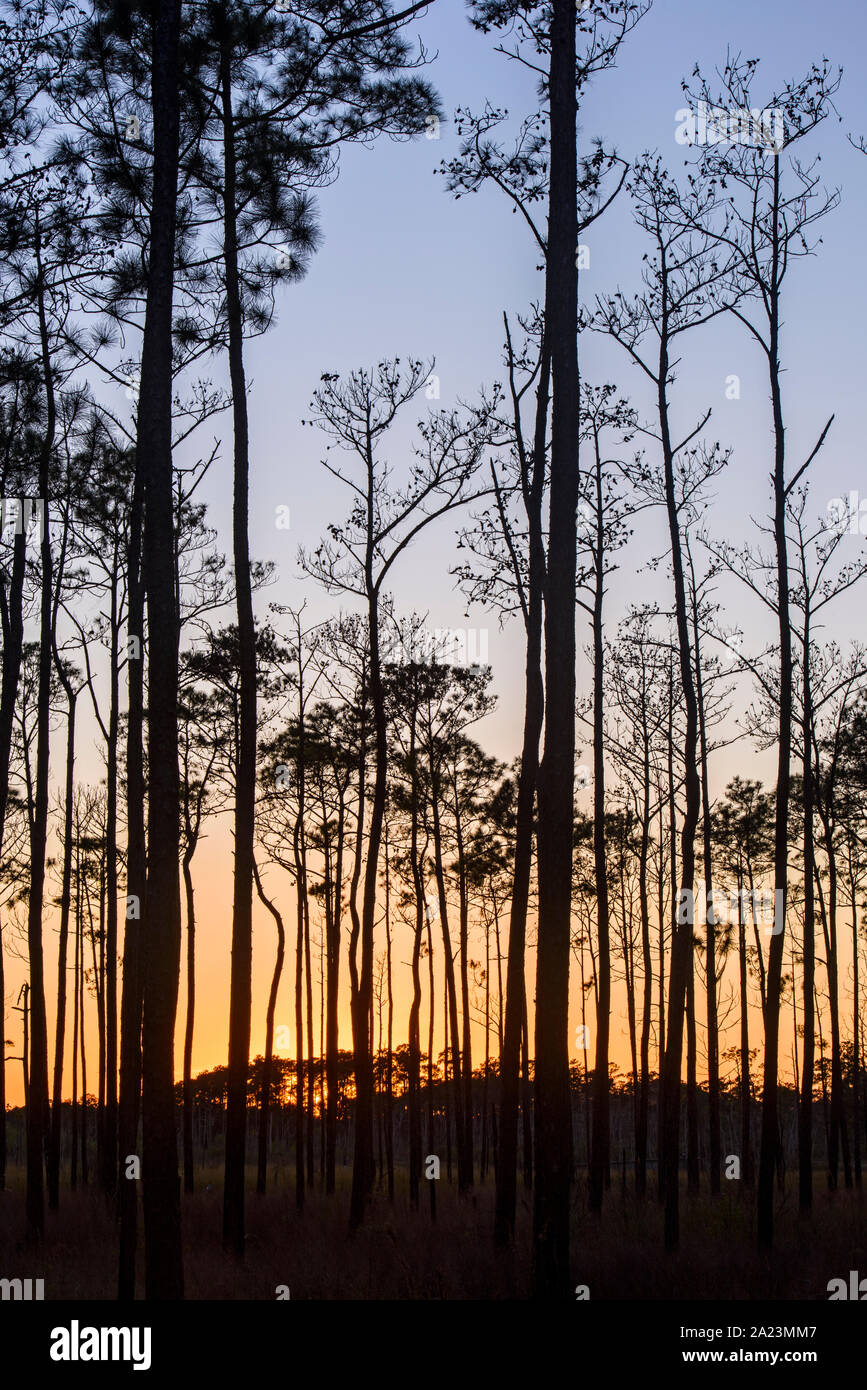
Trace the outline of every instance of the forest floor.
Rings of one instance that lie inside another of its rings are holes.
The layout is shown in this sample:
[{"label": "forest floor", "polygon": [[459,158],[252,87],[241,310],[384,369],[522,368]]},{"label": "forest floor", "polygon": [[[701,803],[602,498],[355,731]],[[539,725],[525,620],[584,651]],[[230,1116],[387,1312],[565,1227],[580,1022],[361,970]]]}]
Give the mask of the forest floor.
[{"label": "forest floor", "polygon": [[[339,1170],[337,1195],[330,1199],[314,1189],[300,1214],[294,1200],[294,1176],[289,1168],[279,1170],[266,1197],[255,1196],[252,1169],[247,1207],[248,1255],[242,1266],[224,1253],[221,1245],[222,1167],[197,1170],[197,1191],[182,1204],[187,1299],[274,1300],[285,1285],[292,1299],[392,1300],[477,1300],[526,1299],[530,1285],[531,1200],[520,1188],[517,1237],[512,1250],[496,1250],[491,1237],[494,1189],[492,1179],[463,1199],[444,1179],[437,1183],[437,1217],[432,1223],[427,1200],[416,1213],[410,1211],[405,1173],[397,1172],[395,1204],[377,1191],[364,1229],[350,1238],[347,1227],[350,1171]],[[587,1285],[590,1300],[828,1300],[828,1282],[858,1269],[867,1278],[867,1190],[828,1192],[823,1172],[816,1171],[813,1215],[799,1217],[796,1180],[776,1196],[776,1243],[772,1256],[755,1251],[755,1196],[728,1182],[719,1198],[682,1196],[680,1252],[666,1257],[662,1247],[662,1211],[653,1193],[642,1203],[615,1178],[600,1220],[586,1211],[585,1185],[579,1177],[574,1206],[572,1269],[576,1285]],[[95,1188],[61,1191],[60,1211],[48,1214],[43,1247],[29,1250],[24,1244],[23,1170],[12,1168],[7,1192],[0,1194],[0,1278],[44,1278],[46,1299],[111,1299],[115,1296],[116,1238],[112,1208]]]}]

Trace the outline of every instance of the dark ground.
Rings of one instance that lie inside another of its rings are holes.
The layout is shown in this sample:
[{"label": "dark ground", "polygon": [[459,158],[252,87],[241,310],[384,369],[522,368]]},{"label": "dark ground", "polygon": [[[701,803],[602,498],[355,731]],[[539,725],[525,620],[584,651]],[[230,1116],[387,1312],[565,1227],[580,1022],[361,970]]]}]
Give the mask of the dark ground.
[{"label": "dark ground", "polygon": [[[187,1299],[274,1300],[279,1285],[288,1285],[293,1299],[501,1300],[529,1296],[531,1202],[527,1191],[519,1189],[518,1232],[514,1250],[497,1251],[492,1240],[493,1181],[463,1199],[443,1178],[437,1184],[437,1220],[433,1224],[426,1201],[418,1213],[410,1211],[404,1173],[398,1171],[394,1206],[383,1193],[375,1195],[366,1227],[352,1239],[347,1231],[350,1170],[339,1170],[337,1196],[329,1200],[314,1190],[302,1214],[296,1211],[292,1170],[283,1167],[265,1197],[255,1197],[253,1169],[248,1170],[248,1256],[241,1267],[221,1248],[222,1167],[197,1172],[198,1192],[182,1201]],[[653,1188],[644,1203],[622,1190],[620,1175],[616,1174],[600,1221],[586,1212],[585,1183],[579,1175],[574,1206],[572,1269],[575,1283],[589,1286],[590,1300],[774,1299],[828,1300],[828,1280],[847,1277],[853,1268],[867,1278],[867,1195],[863,1190],[827,1192],[824,1172],[816,1172],[813,1216],[799,1218],[796,1181],[789,1177],[786,1193],[776,1195],[777,1246],[769,1258],[755,1252],[754,1196],[729,1181],[718,1199],[683,1195],[681,1252],[667,1257],[662,1250],[662,1213]],[[44,1245],[36,1250],[24,1246],[23,1169],[10,1169],[8,1190],[0,1195],[0,1277],[45,1278],[45,1299],[113,1299],[116,1279],[116,1238],[112,1208],[94,1187],[74,1193],[62,1188],[60,1212],[48,1213]]]}]

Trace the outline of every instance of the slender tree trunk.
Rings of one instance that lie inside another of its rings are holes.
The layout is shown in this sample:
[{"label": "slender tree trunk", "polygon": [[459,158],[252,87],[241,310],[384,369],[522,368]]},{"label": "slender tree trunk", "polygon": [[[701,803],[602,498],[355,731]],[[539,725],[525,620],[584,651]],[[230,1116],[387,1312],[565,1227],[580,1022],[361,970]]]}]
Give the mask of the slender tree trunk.
[{"label": "slender tree trunk", "polygon": [[30,1056],[29,1039],[29,1002],[30,986],[25,982],[22,986],[18,998],[23,1000],[23,1004],[16,1005],[16,1010],[22,1013],[23,1037],[22,1053],[21,1057],[24,1103],[26,1112],[30,1102],[29,1060]]},{"label": "slender tree trunk", "polygon": [[[385,703],[380,664],[378,591],[372,581],[372,554],[368,553],[368,628],[370,644],[370,690],[374,727],[375,764],[374,785],[365,869],[361,923],[361,969],[357,987],[354,1033],[356,1081],[356,1121],[350,1217],[350,1229],[355,1231],[361,1223],[374,1179],[374,1090],[372,1044],[373,966],[375,912],[379,856],[384,818],[387,783],[387,748]],[[372,517],[367,532],[372,534]]]},{"label": "slender tree trunk", "polygon": [[76,854],[76,907],[73,924],[74,936],[73,993],[73,1041],[72,1074],[71,1138],[70,1186],[72,1192],[77,1190],[79,1149],[78,1078],[79,1028],[80,916],[80,895],[78,885],[78,876],[80,868],[80,853]]},{"label": "slender tree trunk", "polygon": [[80,902],[78,922],[79,978],[79,1019],[82,1086],[80,1138],[81,1144],[81,1181],[83,1186],[87,1186],[89,1170],[88,1145],[88,1098],[86,1060],[85,1007],[86,992],[85,985],[83,903]]},{"label": "slender tree trunk", "polygon": [[305,1162],[304,1133],[305,1128],[304,1073],[303,984],[304,904],[307,892],[306,866],[301,847],[304,808],[303,733],[299,746],[299,813],[294,832],[296,899],[295,988],[296,1062],[295,1129],[295,1186],[296,1208],[300,1211],[305,1203]]},{"label": "slender tree trunk", "polygon": [[747,1189],[753,1186],[754,1178],[751,1132],[751,1106],[752,1102],[751,1087],[749,1037],[749,1015],[746,928],[742,891],[743,877],[738,875],[738,929],[739,951],[740,1019],[740,1049],[741,1057],[740,1074],[741,1124],[741,1153],[744,1182]]},{"label": "slender tree trunk", "polygon": [[850,873],[850,895],[852,910],[853,989],[852,1035],[853,1039],[852,1090],[852,1101],[854,1179],[856,1188],[860,1189],[862,1184],[859,1105],[861,1064],[860,992],[858,921],[857,896],[854,875]]},{"label": "slender tree trunk", "polygon": [[687,1173],[688,1191],[692,1194],[698,1193],[700,1182],[700,1167],[698,1143],[697,1056],[696,1018],[694,976],[694,949],[690,957],[690,964],[687,979],[687,1007],[686,1011],[687,1033]]},{"label": "slender tree trunk", "polygon": [[419,852],[419,795],[416,741],[417,713],[413,691],[411,709],[408,760],[410,775],[410,866],[413,879],[415,918],[411,966],[413,995],[410,1007],[408,1031],[408,1088],[407,1093],[409,1140],[409,1185],[411,1206],[416,1209],[419,1204],[419,1190],[422,1172],[422,1141],[420,1103],[420,1023],[422,992],[420,968],[422,941],[426,910],[423,857]]},{"label": "slender tree trunk", "polygon": [[[503,959],[499,913],[495,913],[495,937],[497,968],[497,1036],[498,1050],[502,1056],[504,1041],[504,1021],[502,963]],[[499,1153],[499,1145],[495,1143],[495,1152]],[[496,1105],[493,1109],[496,1113]]]},{"label": "slender tree trunk", "polygon": [[553,389],[548,562],[545,596],[545,683],[546,705],[544,748],[538,779],[538,853],[539,905],[535,1029],[535,1190],[533,1234],[533,1289],[537,1299],[565,1299],[570,1295],[569,1214],[572,1147],[568,1030],[575,734],[575,597],[577,554],[579,391],[577,340],[577,186],[575,0],[561,0],[553,7],[549,92],[551,145],[545,305],[546,330],[550,338]]},{"label": "slender tree trunk", "polygon": [[143,741],[144,675],[144,594],[142,566],[143,502],[144,492],[143,469],[136,467],[130,511],[127,563],[128,607],[126,787],[127,795],[127,897],[124,927],[118,1127],[119,1149],[119,1237],[118,1300],[131,1301],[135,1296],[135,1278],[138,1208],[137,1183],[126,1176],[126,1158],[138,1152],[138,1130],[141,1098],[143,981],[141,953],[141,908],[145,895],[146,856],[145,839]]},{"label": "slender tree trunk", "polygon": [[64,806],[63,856],[58,953],[58,983],[51,1119],[47,1168],[49,1209],[57,1211],[59,1204],[59,1184],[62,1117],[62,1088],[67,989],[67,959],[71,896],[73,836],[74,762],[75,737],[76,693],[60,671],[60,678],[65,683],[68,704]]},{"label": "slender tree trunk", "polygon": [[461,1138],[460,1166],[462,1170],[464,1187],[469,1189],[473,1184],[473,1115],[471,1025],[469,1001],[468,956],[468,906],[462,823],[457,784],[454,790],[454,805],[459,895],[459,939],[458,948],[461,990],[462,1034],[462,1102],[463,1126]]},{"label": "slender tree trunk", "polygon": [[[428,1124],[428,1154],[435,1155],[434,1074],[435,978],[432,928],[429,913],[427,919],[428,971],[428,977],[430,1005],[428,1025],[427,1089],[428,1099],[427,1114]],[[430,1216],[432,1221],[436,1220],[437,1211],[436,1196],[436,1181],[428,1180]]]},{"label": "slender tree trunk", "polygon": [[327,1133],[325,1072],[326,1042],[325,1014],[326,1010],[326,960],[329,940],[333,932],[333,910],[332,851],[328,812],[325,798],[324,777],[319,780],[320,799],[322,816],[323,891],[324,923],[320,930],[319,945],[319,1050],[318,1055],[320,1124],[319,1129],[319,1176],[320,1186],[325,1190]]},{"label": "slender tree trunk", "polygon": [[650,776],[649,743],[646,722],[643,722],[643,800],[638,880],[642,938],[643,989],[640,1046],[640,1084],[638,1118],[636,1141],[636,1189],[639,1196],[646,1195],[647,1177],[647,1145],[650,1078],[649,1071],[649,1058],[653,980],[648,893],[648,866],[650,831]]},{"label": "slender tree trunk", "polygon": [[267,1150],[272,1081],[274,1024],[277,998],[285,954],[285,931],[281,914],[271,900],[265,895],[254,860],[254,878],[259,899],[274,918],[278,939],[277,953],[271,983],[266,1014],[266,1028],[265,1047],[259,1101],[258,1158],[257,1177],[257,1195],[265,1195],[267,1186]]},{"label": "slender tree trunk", "polygon": [[325,1070],[325,958],[327,925],[320,933],[319,974],[319,1111],[320,1120],[319,1127],[320,1142],[319,1147],[319,1184],[324,1190],[326,1174]]},{"label": "slender tree trunk", "polygon": [[53,368],[51,362],[41,258],[37,243],[37,266],[39,281],[37,296],[42,367],[46,397],[46,423],[39,464],[39,489],[41,513],[40,584],[40,626],[38,668],[36,778],[30,841],[30,877],[27,920],[30,1026],[30,1092],[27,1110],[27,1142],[26,1219],[29,1238],[40,1239],[44,1229],[44,1184],[43,1167],[49,1132],[48,1052],[42,939],[47,835],[53,611],[52,555],[49,522],[50,466],[56,430],[56,407]]},{"label": "slender tree trunk", "polygon": [[[675,693],[673,666],[670,664],[668,687],[667,768],[667,802],[669,829],[668,848],[670,895],[669,904],[670,930],[672,946],[676,935],[679,897],[677,891],[678,858],[677,853],[677,812],[675,788],[674,757],[674,715]],[[660,1115],[660,1197],[663,1203],[667,1200],[664,1178],[666,1158],[664,1130],[665,1120],[665,1057],[664,1052],[661,1063],[662,1096]]]},{"label": "slender tree trunk", "polygon": [[[447,1176],[450,1185],[452,1181],[452,1140],[451,1136],[452,1114],[452,1094],[450,1086],[449,1005],[445,971],[443,977],[443,1074],[442,1109],[446,1146]],[[452,1088],[454,1085],[454,1070],[452,1070]]]},{"label": "slender tree trunk", "polygon": [[436,766],[432,740],[429,746],[431,785],[431,809],[434,846],[434,866],[438,892],[439,912],[444,952],[444,985],[448,1011],[444,1042],[447,1055],[449,1050],[448,1039],[450,1030],[451,1041],[453,1105],[455,1120],[459,1191],[464,1192],[469,1185],[464,1164],[465,1150],[463,1134],[466,1121],[461,1084],[461,1062],[456,983],[445,884],[439,811],[440,784]]},{"label": "slender tree trunk", "polygon": [[249,438],[246,384],[243,354],[243,324],[238,267],[236,161],[230,48],[228,38],[221,54],[221,88],[224,159],[224,263],[234,439],[233,553],[239,647],[240,716],[235,787],[234,836],[235,849],[225,1178],[223,1217],[223,1244],[240,1259],[244,1256],[246,1124],[251,1012],[253,853],[255,810],[256,750],[256,651],[248,531],[249,495]]},{"label": "slender tree trunk", "polygon": [[[348,957],[350,984],[350,1005],[353,1047],[353,1066],[356,1077],[356,1092],[359,1066],[363,1065],[362,1055],[365,1048],[366,1026],[360,1004],[360,981],[358,965],[358,951],[362,933],[362,918],[358,908],[358,895],[361,879],[366,811],[367,765],[368,734],[367,729],[367,685],[366,672],[362,672],[359,691],[359,745],[357,810],[353,869],[350,882],[349,905],[351,924]],[[358,1115],[357,1093],[353,1109],[356,1128]],[[358,1198],[363,1216],[364,1195]],[[353,1156],[358,1142],[353,1132]]]},{"label": "slender tree trunk", "polygon": [[337,1111],[339,1084],[339,1027],[338,1020],[342,878],[343,874],[343,850],[345,830],[343,796],[341,792],[340,798],[333,902],[327,937],[326,1064],[326,1195],[333,1195],[335,1188],[336,1143],[337,1137]]},{"label": "slender tree trunk", "polygon": [[829,1187],[836,1191],[839,1179],[839,1160],[842,1152],[845,1188],[852,1188],[852,1169],[844,1098],[841,1043],[837,919],[838,889],[837,853],[833,830],[833,809],[820,803],[819,810],[823,826],[826,855],[828,863],[828,915],[827,967],[831,1032],[831,1085],[830,1108],[831,1141],[829,1152]]},{"label": "slender tree trunk", "polygon": [[768,358],[775,444],[773,486],[779,634],[779,717],[774,849],[775,923],[769,951],[766,986],[764,1067],[757,1207],[757,1237],[760,1248],[770,1248],[774,1239],[773,1187],[779,1141],[778,1090],[780,1002],[788,885],[788,835],[792,730],[792,652],[786,523],[785,443],[779,363],[779,304],[781,269],[780,226],[780,159],[774,160],[774,179],[771,215],[772,241],[771,282],[768,291],[770,333]]},{"label": "slender tree trunk", "polygon": [[106,972],[105,1015],[106,1035],[105,1105],[103,1123],[103,1157],[100,1182],[107,1193],[115,1194],[118,1176],[118,1007],[117,990],[118,902],[117,807],[118,787],[119,691],[119,630],[117,585],[119,569],[119,541],[115,538],[111,590],[109,674],[109,717],[106,746],[106,913],[105,950]]},{"label": "slender tree trunk", "polygon": [[191,870],[192,850],[189,845],[182,861],[186,906],[187,946],[186,959],[186,1009],[183,1056],[183,1153],[184,1191],[188,1194],[194,1193],[193,1108],[192,1055],[195,1021],[195,950],[196,926],[194,889]]},{"label": "slender tree trunk", "polygon": [[545,338],[542,344],[531,479],[528,489],[529,570],[527,584],[525,703],[520,767],[517,787],[514,854],[506,983],[506,1002],[500,1063],[501,1089],[495,1208],[495,1241],[502,1246],[514,1236],[517,1190],[518,1134],[521,1038],[526,996],[525,958],[526,932],[533,852],[534,810],[539,764],[539,751],[544,713],[544,697],[541,666],[542,650],[544,558],[541,509],[545,467],[550,371],[550,359]]},{"label": "slender tree trunk", "polygon": [[813,1006],[818,1027],[820,1063],[820,1072],[822,1095],[822,1103],[826,1150],[830,1148],[830,1124],[829,1101],[827,1081],[827,1070],[824,1057],[825,1049],[822,1025],[820,1001],[817,988],[814,994]]},{"label": "slender tree trunk", "polygon": [[485,921],[485,1053],[482,1095],[482,1123],[480,1165],[480,1181],[484,1184],[486,1176],[489,1156],[488,1149],[489,1142],[488,1127],[488,1101],[490,1058],[490,1021],[491,1009],[490,1000],[491,996],[490,985],[490,922],[486,914]]},{"label": "slender tree trunk", "polygon": [[674,447],[671,439],[667,393],[670,368],[668,279],[663,255],[663,294],[658,375],[658,408],[665,480],[665,494],[674,581],[680,684],[685,713],[683,756],[685,787],[685,811],[681,829],[680,888],[673,879],[671,892],[677,903],[672,918],[672,942],[670,963],[668,1025],[664,1062],[663,1099],[663,1161],[665,1192],[665,1249],[676,1250],[679,1242],[679,1146],[683,1027],[689,976],[692,966],[694,923],[695,838],[700,811],[701,791],[697,767],[698,726],[678,502],[676,489]]},{"label": "slender tree trunk", "polygon": [[173,1053],[179,979],[181,923],[179,873],[179,792],[177,702],[178,679],[178,624],[174,578],[174,506],[172,464],[172,313],[179,146],[179,101],[178,56],[181,5],[178,0],[156,0],[153,31],[152,92],[154,165],[151,201],[148,284],[137,429],[137,468],[142,470],[145,486],[144,571],[148,610],[149,660],[148,741],[149,750],[148,859],[143,925],[144,961],[142,1082],[144,1211],[146,1259],[147,1299],[172,1300],[184,1297]]},{"label": "slender tree trunk", "polygon": [[663,1178],[663,1108],[664,1074],[665,1004],[665,927],[664,890],[665,846],[663,816],[663,799],[660,791],[659,812],[659,842],[657,866],[657,940],[658,949],[657,1010],[658,1028],[657,1047],[658,1069],[657,1092],[657,1194],[660,1202],[664,1201]]},{"label": "slender tree trunk", "polygon": [[[14,718],[19,683],[23,644],[23,590],[26,566],[26,536],[23,528],[14,536],[11,575],[0,580],[0,617],[2,621],[2,685],[0,689],[0,852],[2,848],[8,797],[10,764]],[[0,1193],[6,1187],[7,1141],[5,1069],[5,1047],[0,1047]],[[5,989],[2,931],[0,926],[0,991]],[[0,999],[5,999],[5,993],[0,993]]]},{"label": "slender tree trunk", "polygon": [[812,1208],[813,1106],[815,1046],[815,1022],[813,1004],[815,984],[815,894],[813,878],[815,861],[813,772],[811,743],[812,707],[810,660],[810,628],[808,615],[805,621],[805,634],[802,692],[803,804],[804,821],[803,836],[804,916],[803,969],[803,1056],[800,1101],[798,1112],[799,1188],[799,1206],[802,1213]]},{"label": "slender tree trunk", "polygon": [[721,1155],[719,1045],[716,950],[716,923],[714,911],[712,856],[712,830],[709,785],[707,728],[699,628],[698,600],[691,555],[689,555],[690,566],[697,711],[698,718],[703,840],[706,946],[705,954],[707,1039],[710,1191],[712,1196],[719,1195],[721,1188]]},{"label": "slender tree trunk", "polygon": [[[104,1167],[105,1048],[105,980],[104,957],[104,841],[100,847],[98,930],[94,924],[93,910],[89,887],[85,878],[85,892],[87,901],[92,963],[97,1011],[97,1038],[98,1044],[96,1121],[97,1155],[97,1180],[101,1185]],[[99,942],[99,955],[97,955],[97,938]]]},{"label": "slender tree trunk", "polygon": [[[305,892],[304,901],[305,981],[306,1013],[308,1046],[307,1100],[306,1148],[307,1178],[308,1189],[313,1190],[315,1176],[314,1153],[315,1098],[314,1075],[315,1043],[313,1020],[313,1003],[309,897]],[[306,845],[306,841],[302,826],[302,845]],[[305,883],[306,881],[306,859],[305,861]]]},{"label": "slender tree trunk", "polygon": [[390,872],[388,843],[386,838],[385,853],[385,906],[387,1002],[387,1045],[385,1111],[385,1138],[388,1192],[389,1201],[393,1203],[395,1194],[394,1171],[394,1126],[393,1103],[393,1030],[394,1008],[392,970],[392,940],[390,910]]},{"label": "slender tree trunk", "polygon": [[[627,900],[626,843],[628,839],[630,824],[624,816],[623,825],[624,844],[619,867],[622,931],[622,942],[624,965],[624,981],[627,997],[627,1016],[630,1050],[633,1128],[633,1142],[638,1133],[639,1073],[637,1031],[634,932],[634,914],[632,902]],[[625,1151],[621,1144],[622,1190],[625,1196]],[[605,1186],[610,1188],[610,1164]]]},{"label": "slender tree trunk", "polygon": [[610,1103],[609,1048],[611,996],[610,924],[605,816],[604,719],[604,654],[603,609],[605,576],[604,567],[604,505],[602,472],[598,436],[596,442],[595,497],[596,534],[594,552],[593,655],[593,750],[594,762],[593,835],[598,954],[598,993],[595,1062],[593,1084],[593,1118],[590,1163],[590,1211],[601,1212],[610,1159]]},{"label": "slender tree trunk", "polygon": [[[361,925],[361,968],[359,977],[354,1034],[356,1079],[356,1123],[352,1186],[350,1202],[350,1230],[356,1230],[361,1225],[374,1178],[373,1121],[373,1081],[371,1019],[373,988],[374,938],[379,860],[386,801],[388,768],[387,720],[380,659],[379,592],[373,580],[373,496],[370,490],[367,497],[368,512],[366,572],[368,633],[370,648],[370,696],[373,719],[375,756],[374,784],[368,832],[367,856],[365,864]],[[372,463],[368,474],[372,479]]]},{"label": "slender tree trunk", "polygon": [[532,1121],[533,1099],[531,1089],[529,1055],[529,1031],[527,1002],[525,993],[523,1006],[521,1044],[521,1108],[522,1130],[522,1165],[523,1185],[526,1191],[531,1191],[533,1186],[533,1134]]}]

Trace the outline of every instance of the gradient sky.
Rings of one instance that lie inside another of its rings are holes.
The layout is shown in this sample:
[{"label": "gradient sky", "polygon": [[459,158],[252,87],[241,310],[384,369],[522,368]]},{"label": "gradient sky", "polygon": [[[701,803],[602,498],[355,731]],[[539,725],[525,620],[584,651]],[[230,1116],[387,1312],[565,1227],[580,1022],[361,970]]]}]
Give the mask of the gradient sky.
[{"label": "gradient sky", "polygon": [[[480,384],[501,378],[502,312],[518,315],[543,294],[536,253],[524,226],[494,189],[454,202],[436,168],[458,151],[452,116],[458,104],[479,111],[487,99],[519,116],[535,108],[533,75],[494,52],[492,40],[472,31],[461,0],[436,0],[415,27],[433,61],[428,71],[448,116],[439,139],[351,148],[343,153],[339,181],[318,196],[323,241],[304,282],[283,291],[276,328],[248,346],[252,439],[251,539],[253,554],[278,566],[278,580],[262,599],[297,605],[306,597],[311,618],[336,608],[297,568],[297,547],[315,544],[328,522],[346,511],[340,486],[321,468],[322,442],[300,423],[322,371],[342,373],[396,355],[436,358],[443,407],[474,396]],[[698,62],[706,73],[724,62],[727,50],[761,58],[761,90],[803,75],[823,55],[846,69],[837,102],[842,122],[826,122],[815,143],[829,187],[842,187],[842,206],[825,221],[819,256],[794,267],[787,290],[783,350],[791,467],[806,457],[832,411],[837,420],[814,474],[814,511],[853,489],[867,496],[862,338],[865,309],[863,230],[867,216],[867,160],[847,143],[846,133],[867,133],[867,97],[856,62],[867,38],[867,7],[859,0],[821,6],[788,0],[730,0],[716,5],[688,0],[657,0],[625,47],[615,71],[595,81],[581,115],[584,145],[598,134],[628,159],[656,147],[675,173],[685,152],[675,141],[675,112],[684,105],[680,82]],[[712,406],[708,437],[734,447],[733,463],[717,484],[710,524],[717,535],[734,540],[751,534],[750,517],[766,514],[771,436],[766,379],[758,352],[734,322],[720,322],[690,337],[674,395],[674,420],[684,434]],[[475,732],[488,750],[508,759],[519,750],[523,653],[517,625],[500,632],[495,617],[476,609],[468,620],[450,575],[452,531],[442,525],[414,548],[394,576],[398,610],[427,612],[430,627],[486,626],[499,707]],[[231,845],[227,825],[211,824],[196,859],[199,924],[198,1002],[194,1071],[226,1061],[231,896]],[[581,276],[581,296],[637,287],[642,250],[625,197],[586,235],[591,265]],[[630,602],[669,597],[664,574],[647,575],[646,560],[666,549],[662,515],[647,514],[610,587],[609,632]],[[588,381],[614,381],[645,414],[651,407],[639,375],[615,346],[589,335],[582,339],[582,373]],[[216,421],[225,443],[209,480],[210,517],[225,550],[230,548],[231,452],[225,420]],[[253,1054],[263,1047],[265,998],[274,949],[272,925],[256,906]],[[711,789],[717,794],[735,770],[770,779],[772,760],[743,745],[714,759]],[[720,588],[727,622],[743,624],[752,644],[766,631],[756,605],[730,584]],[[863,601],[857,596],[836,611],[834,634],[844,643],[860,635]],[[18,1015],[9,1013],[22,977],[19,960],[8,960],[6,1036],[20,1042]],[[396,1036],[403,1037],[409,971],[396,981]],[[613,1056],[626,1065],[626,1034],[619,1008],[612,1030]],[[291,1025],[290,962],[282,986],[277,1024]],[[291,912],[291,889],[275,869],[268,880],[285,911]],[[95,780],[100,773],[84,734],[79,771]],[[741,400],[727,401],[724,381],[733,372],[741,377]],[[9,1066],[10,1101],[20,1100],[20,1067]],[[276,508],[291,507],[291,530],[276,529]],[[54,976],[55,935],[46,933],[48,979]],[[589,691],[587,660],[581,656],[579,691]],[[343,1044],[349,1046],[348,1008],[342,999]],[[579,646],[587,642],[579,616]]]}]

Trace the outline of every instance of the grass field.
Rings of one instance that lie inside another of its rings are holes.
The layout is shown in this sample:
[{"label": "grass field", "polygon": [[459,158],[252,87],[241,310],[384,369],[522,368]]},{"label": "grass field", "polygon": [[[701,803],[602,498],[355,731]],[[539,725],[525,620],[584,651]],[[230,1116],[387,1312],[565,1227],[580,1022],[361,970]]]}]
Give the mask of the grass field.
[{"label": "grass field", "polygon": [[[495,1249],[492,1239],[493,1182],[462,1198],[444,1179],[437,1183],[437,1218],[433,1223],[426,1202],[417,1213],[410,1210],[404,1175],[398,1170],[394,1205],[381,1192],[374,1196],[366,1226],[352,1238],[347,1229],[350,1170],[338,1170],[338,1191],[331,1200],[314,1190],[301,1213],[296,1210],[291,1170],[283,1168],[264,1198],[253,1193],[254,1172],[249,1170],[247,1257],[242,1265],[224,1254],[221,1245],[222,1167],[201,1169],[197,1193],[182,1200],[187,1299],[275,1300],[279,1286],[288,1286],[292,1299],[502,1300],[527,1298],[530,1284],[531,1203],[527,1192],[520,1190],[516,1242],[509,1251]],[[588,1286],[590,1300],[763,1299],[826,1300],[828,1281],[858,1269],[867,1278],[867,1196],[862,1190],[828,1192],[818,1171],[813,1214],[805,1219],[798,1214],[796,1182],[776,1198],[776,1247],[769,1257],[755,1251],[753,1197],[729,1182],[719,1198],[683,1196],[681,1251],[667,1257],[662,1250],[662,1210],[652,1195],[641,1203],[615,1179],[600,1221],[587,1212],[582,1178],[576,1185],[573,1227],[573,1272],[575,1283]],[[62,1189],[60,1211],[48,1214],[45,1239],[40,1249],[24,1246],[23,1169],[12,1168],[8,1190],[0,1196],[0,1277],[45,1278],[45,1299],[113,1299],[116,1275],[116,1235],[112,1208],[94,1187],[74,1193]]]}]

